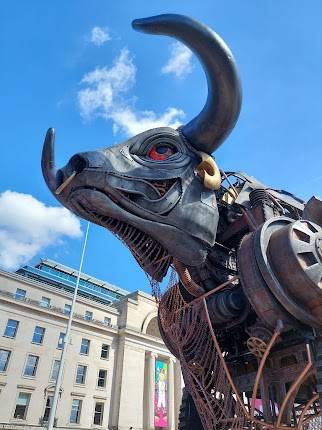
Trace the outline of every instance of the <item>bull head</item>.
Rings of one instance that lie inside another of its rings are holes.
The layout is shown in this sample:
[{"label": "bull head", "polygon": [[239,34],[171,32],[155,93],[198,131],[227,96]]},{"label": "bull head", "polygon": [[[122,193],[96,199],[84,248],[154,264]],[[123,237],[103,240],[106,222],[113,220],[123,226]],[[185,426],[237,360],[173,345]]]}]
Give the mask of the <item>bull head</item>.
[{"label": "bull head", "polygon": [[166,273],[173,257],[189,266],[199,265],[205,260],[209,248],[214,245],[218,221],[218,214],[215,191],[220,185],[220,173],[211,155],[221,144],[235,125],[239,114],[241,102],[241,89],[234,59],[229,49],[220,37],[205,25],[182,15],[166,14],[148,18],[135,20],[132,24],[134,29],[148,33],[173,36],[188,46],[198,57],[204,69],[208,85],[208,98],[202,110],[193,120],[176,130],[168,127],[157,128],[143,132],[118,145],[89,152],[78,153],[71,158],[65,167],[56,171],[54,153],[54,129],[49,129],[45,139],[42,156],[42,171],[48,187],[61,203],[76,214],[113,232],[127,245],[142,268],[154,279],[160,281]]}]

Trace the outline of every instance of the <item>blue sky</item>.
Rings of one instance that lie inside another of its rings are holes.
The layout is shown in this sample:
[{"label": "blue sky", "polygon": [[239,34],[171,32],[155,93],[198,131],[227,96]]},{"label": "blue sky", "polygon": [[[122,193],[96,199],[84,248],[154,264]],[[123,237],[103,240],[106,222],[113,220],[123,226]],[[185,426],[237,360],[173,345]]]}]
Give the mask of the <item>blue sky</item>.
[{"label": "blue sky", "polygon": [[[40,157],[43,138],[47,127],[54,126],[57,133],[56,157],[58,164],[64,164],[76,152],[107,146],[125,139],[136,128],[155,121],[184,122],[200,111],[206,96],[206,82],[199,64],[169,38],[144,35],[131,29],[132,19],[163,13],[182,13],[205,22],[221,35],[232,50],[237,61],[243,86],[243,103],[240,118],[233,132],[216,154],[217,163],[226,170],[243,170],[269,185],[286,189],[305,199],[314,194],[322,196],[322,120],[322,1],[274,0],[269,1],[249,0],[194,1],[164,0],[147,1],[57,0],[53,2],[4,0],[1,4],[0,25],[1,145],[0,170],[0,265],[12,271],[15,264],[27,261],[35,262],[41,257],[52,258],[77,268],[81,249],[82,237],[77,222],[64,212],[56,212],[58,203],[46,188],[40,169]],[[84,271],[130,290],[139,289],[149,291],[148,281],[125,247],[109,233],[98,227],[91,226]],[[102,83],[113,92],[112,104],[98,92]],[[119,64],[128,71],[123,82],[116,82],[115,74]],[[179,62],[172,64],[171,54],[179,50],[184,66],[182,73]],[[133,122],[127,128],[130,113]]]}]

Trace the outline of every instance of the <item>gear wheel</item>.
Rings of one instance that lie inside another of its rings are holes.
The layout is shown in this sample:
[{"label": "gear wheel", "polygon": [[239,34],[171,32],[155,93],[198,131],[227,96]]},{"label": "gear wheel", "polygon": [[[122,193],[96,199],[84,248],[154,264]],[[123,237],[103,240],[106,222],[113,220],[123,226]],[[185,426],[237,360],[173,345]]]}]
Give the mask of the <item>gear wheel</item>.
[{"label": "gear wheel", "polygon": [[247,341],[247,346],[250,352],[254,355],[259,358],[262,358],[265,352],[268,344],[261,339],[256,337],[250,337]]}]

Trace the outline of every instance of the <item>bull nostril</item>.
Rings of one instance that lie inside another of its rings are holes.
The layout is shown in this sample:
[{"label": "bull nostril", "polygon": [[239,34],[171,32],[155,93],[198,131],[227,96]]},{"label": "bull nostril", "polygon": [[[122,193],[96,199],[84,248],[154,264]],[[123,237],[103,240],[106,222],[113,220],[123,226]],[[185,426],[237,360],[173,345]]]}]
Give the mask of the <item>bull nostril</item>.
[{"label": "bull nostril", "polygon": [[88,168],[88,160],[84,157],[82,155],[76,154],[70,160],[68,164],[71,168],[72,171],[74,171],[78,174],[82,172],[87,166]]},{"label": "bull nostril", "polygon": [[77,174],[76,170],[75,172],[74,170],[73,173],[63,182],[62,182],[56,190],[55,193],[57,195],[61,194],[61,193],[71,182],[75,177]]},{"label": "bull nostril", "polygon": [[64,180],[64,174],[62,170],[60,168],[58,171],[57,169],[56,178],[56,183],[59,185],[61,185]]},{"label": "bull nostril", "polygon": [[66,169],[58,171],[56,177],[56,184],[60,184],[55,191],[55,195],[60,195],[69,184],[70,184],[77,174],[81,173],[88,165],[87,159],[81,155],[77,154],[71,158],[66,167]]}]

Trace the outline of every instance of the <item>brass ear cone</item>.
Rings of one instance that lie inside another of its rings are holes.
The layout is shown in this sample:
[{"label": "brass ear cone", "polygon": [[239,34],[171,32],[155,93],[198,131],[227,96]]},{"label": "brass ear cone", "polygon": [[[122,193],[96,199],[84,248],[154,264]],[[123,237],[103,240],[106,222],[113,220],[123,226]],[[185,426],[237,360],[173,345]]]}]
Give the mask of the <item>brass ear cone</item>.
[{"label": "brass ear cone", "polygon": [[198,175],[202,178],[204,182],[204,186],[208,189],[213,190],[218,190],[221,185],[221,177],[220,170],[215,161],[210,155],[203,152],[199,152],[202,162],[197,166],[196,171]]}]

